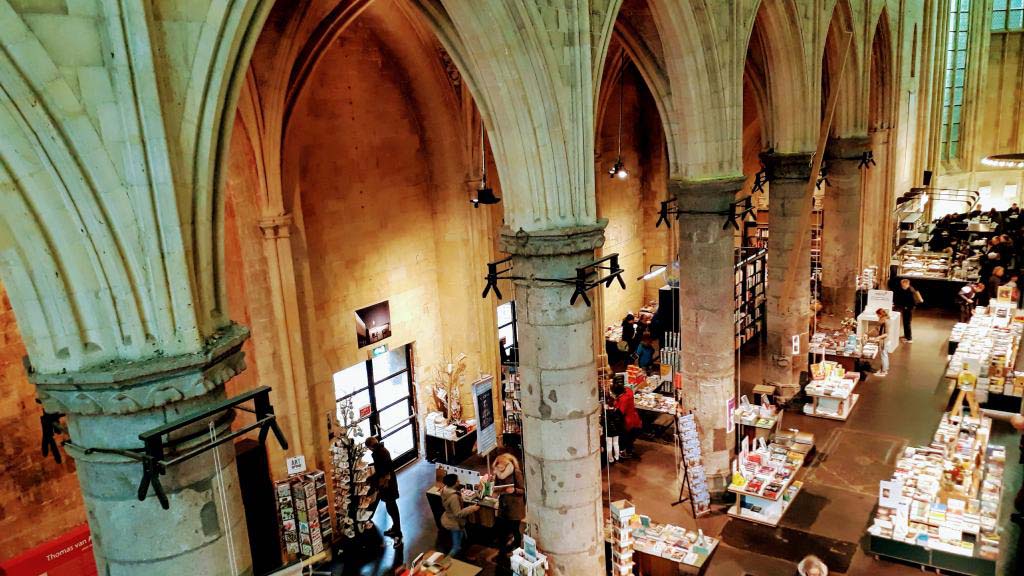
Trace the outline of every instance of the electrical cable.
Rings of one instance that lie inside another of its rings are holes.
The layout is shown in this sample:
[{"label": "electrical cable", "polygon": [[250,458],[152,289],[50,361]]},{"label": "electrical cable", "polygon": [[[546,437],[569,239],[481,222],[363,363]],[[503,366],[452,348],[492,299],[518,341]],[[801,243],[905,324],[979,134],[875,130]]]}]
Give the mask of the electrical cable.
[{"label": "electrical cable", "polygon": [[[226,531],[230,566],[233,575],[239,574],[232,526],[229,511],[227,495],[227,490],[225,485],[222,464],[220,454],[220,446],[213,449],[214,462],[216,470],[215,475],[217,482],[217,491],[220,502],[221,510],[220,516],[223,520],[224,526],[225,533]],[[217,434],[214,422],[210,421],[208,424],[211,442],[215,443],[217,439]]]}]

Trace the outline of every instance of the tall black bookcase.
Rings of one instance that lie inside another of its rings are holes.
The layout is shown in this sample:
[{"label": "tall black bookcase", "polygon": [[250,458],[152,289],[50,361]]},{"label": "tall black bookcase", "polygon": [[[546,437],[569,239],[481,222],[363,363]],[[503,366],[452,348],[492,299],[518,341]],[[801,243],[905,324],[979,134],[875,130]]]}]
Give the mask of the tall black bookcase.
[{"label": "tall black bookcase", "polygon": [[767,248],[744,248],[737,250],[737,260],[734,271],[734,294],[736,302],[734,317],[735,346],[738,348],[757,337],[766,334],[766,300],[767,278],[766,274]]}]

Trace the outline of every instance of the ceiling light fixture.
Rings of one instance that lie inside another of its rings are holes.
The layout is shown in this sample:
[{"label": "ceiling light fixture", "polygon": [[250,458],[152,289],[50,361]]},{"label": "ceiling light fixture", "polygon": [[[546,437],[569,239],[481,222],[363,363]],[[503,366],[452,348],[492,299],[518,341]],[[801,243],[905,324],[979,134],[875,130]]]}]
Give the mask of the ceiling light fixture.
[{"label": "ceiling light fixture", "polygon": [[1024,169],[1024,153],[1016,153],[1012,154],[1007,154],[991,155],[986,157],[981,160],[982,164],[990,167],[1005,168]]},{"label": "ceiling light fixture", "polygon": [[481,155],[482,171],[481,184],[477,191],[477,197],[470,200],[474,208],[479,208],[480,205],[493,205],[500,202],[500,198],[495,196],[494,191],[487,184],[487,164],[485,142],[485,134],[483,121],[481,117]]},{"label": "ceiling light fixture", "polygon": [[623,108],[623,78],[624,68],[619,71],[619,99],[618,122],[617,145],[617,159],[613,166],[609,171],[609,177],[612,178],[626,179],[629,174],[622,159],[621,146],[622,130]]}]

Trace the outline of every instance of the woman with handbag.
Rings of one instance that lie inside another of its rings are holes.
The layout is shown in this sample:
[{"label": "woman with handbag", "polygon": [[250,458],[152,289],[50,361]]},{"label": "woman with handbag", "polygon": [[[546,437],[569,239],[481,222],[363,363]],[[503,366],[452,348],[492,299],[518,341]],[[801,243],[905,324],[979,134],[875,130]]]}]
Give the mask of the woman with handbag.
[{"label": "woman with handbag", "polygon": [[521,523],[525,516],[525,484],[523,474],[518,459],[510,453],[505,453],[498,456],[494,462],[495,486],[505,486],[498,491],[499,507],[497,516],[499,520],[498,541],[500,557],[522,545]]}]

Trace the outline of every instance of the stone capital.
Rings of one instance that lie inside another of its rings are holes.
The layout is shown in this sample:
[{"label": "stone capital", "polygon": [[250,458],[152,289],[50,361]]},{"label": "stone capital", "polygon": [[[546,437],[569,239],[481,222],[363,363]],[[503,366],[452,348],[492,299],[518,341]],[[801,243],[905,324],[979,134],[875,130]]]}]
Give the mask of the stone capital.
[{"label": "stone capital", "polygon": [[201,397],[214,390],[245,369],[244,354],[240,349],[249,335],[249,329],[237,324],[231,324],[212,337],[200,352],[172,357],[158,357],[144,360],[114,362],[95,369],[64,373],[36,373],[29,370],[29,378],[37,387],[37,396],[46,411],[85,415],[112,414],[128,414],[162,406],[190,398]]},{"label": "stone capital", "polygon": [[764,152],[759,155],[768,174],[770,182],[775,182],[781,180],[789,180],[808,181],[810,177],[813,153],[809,152],[786,153]]},{"label": "stone capital", "polygon": [[604,244],[604,230],[607,224],[607,219],[599,219],[596,224],[576,227],[571,227],[529,232],[521,229],[514,233],[508,226],[502,227],[500,242],[501,250],[517,256],[551,256],[576,254],[594,250]]},{"label": "stone capital", "polygon": [[854,160],[859,161],[863,155],[863,153],[871,150],[871,138],[866,135],[861,135],[843,138],[833,138],[829,139],[825,152],[825,159],[829,161],[844,160]]},{"label": "stone capital", "polygon": [[668,189],[670,196],[676,199],[678,208],[686,210],[714,212],[728,210],[730,204],[736,200],[737,192],[743,189],[746,181],[744,176],[730,176],[726,177],[705,179],[671,179],[668,184]]},{"label": "stone capital", "polygon": [[291,213],[259,218],[258,224],[262,231],[265,239],[285,238],[290,237],[291,226],[294,219]]}]

